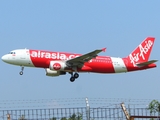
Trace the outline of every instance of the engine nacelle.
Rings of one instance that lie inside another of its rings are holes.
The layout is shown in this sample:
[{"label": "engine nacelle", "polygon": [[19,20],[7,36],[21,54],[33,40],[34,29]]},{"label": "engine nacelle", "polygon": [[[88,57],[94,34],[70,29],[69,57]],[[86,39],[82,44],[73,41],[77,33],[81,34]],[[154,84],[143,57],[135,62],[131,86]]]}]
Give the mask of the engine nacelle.
[{"label": "engine nacelle", "polygon": [[63,71],[67,66],[65,62],[61,61],[51,61],[50,64],[50,70],[59,71]]},{"label": "engine nacelle", "polygon": [[62,71],[57,71],[51,70],[48,68],[44,70],[46,70],[46,76],[52,76],[52,77],[61,75],[65,75],[67,73]]}]

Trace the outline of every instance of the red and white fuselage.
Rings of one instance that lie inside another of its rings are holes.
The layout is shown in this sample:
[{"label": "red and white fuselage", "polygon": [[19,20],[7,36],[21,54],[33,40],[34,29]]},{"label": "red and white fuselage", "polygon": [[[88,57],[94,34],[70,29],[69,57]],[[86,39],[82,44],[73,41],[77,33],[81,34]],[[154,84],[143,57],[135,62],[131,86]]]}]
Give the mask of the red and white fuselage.
[{"label": "red and white fuselage", "polygon": [[155,38],[151,37],[148,37],[130,54],[126,57],[123,58],[106,56],[97,56],[98,53],[105,50],[105,49],[96,50],[86,54],[82,55],[83,54],[78,54],[62,52],[55,52],[39,50],[23,49],[19,49],[11,51],[10,53],[3,56],[2,55],[2,60],[7,63],[24,67],[24,66],[31,67],[45,68],[46,72],[46,75],[51,76],[56,76],[64,74],[67,72],[71,73],[76,72],[76,73],[81,72],[85,72],[106,73],[116,73],[127,72],[146,69],[153,68],[157,65],[153,63],[157,61],[155,60],[148,61],[154,42]]}]

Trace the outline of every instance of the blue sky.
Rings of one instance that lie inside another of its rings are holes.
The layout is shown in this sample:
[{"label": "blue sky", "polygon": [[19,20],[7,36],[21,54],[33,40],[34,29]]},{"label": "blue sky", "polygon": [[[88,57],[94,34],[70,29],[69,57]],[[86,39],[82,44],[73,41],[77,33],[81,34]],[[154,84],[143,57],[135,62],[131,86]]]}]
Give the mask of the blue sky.
[{"label": "blue sky", "polygon": [[[83,54],[99,48],[107,47],[107,51],[104,53],[100,53],[100,55],[123,57],[127,56],[134,48],[138,46],[145,37],[152,36],[156,38],[155,45],[154,45],[150,59],[156,59],[160,60],[159,50],[160,40],[160,18],[159,7],[160,1],[156,0],[152,1],[148,0],[142,1],[137,0],[131,1],[124,0],[122,1],[103,0],[99,1],[95,0],[81,1],[69,0],[71,1],[59,0],[49,0],[45,1],[41,0],[23,0],[9,1],[0,1],[0,42],[1,40],[0,55],[1,56],[7,53],[11,50],[21,48],[36,49],[57,51],[79,53]],[[138,99],[160,99],[159,93],[159,83],[160,85],[159,74],[160,68],[158,67],[154,69],[147,70],[129,73],[115,74],[105,74],[85,73],[81,73],[79,78],[73,83],[69,82],[70,75],[55,77],[49,77],[45,76],[45,72],[43,69],[31,68],[25,68],[23,77],[19,75],[20,67],[9,65],[1,61],[0,66],[1,75],[0,78],[0,101],[7,100],[51,99],[64,98],[115,98]],[[157,62],[157,66],[159,66],[159,62]]]}]

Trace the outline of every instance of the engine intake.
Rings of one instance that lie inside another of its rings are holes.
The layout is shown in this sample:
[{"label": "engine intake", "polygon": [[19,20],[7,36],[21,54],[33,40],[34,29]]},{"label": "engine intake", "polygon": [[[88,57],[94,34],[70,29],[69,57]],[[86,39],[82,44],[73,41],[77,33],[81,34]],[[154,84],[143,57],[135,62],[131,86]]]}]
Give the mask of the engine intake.
[{"label": "engine intake", "polygon": [[61,61],[51,61],[50,64],[50,70],[59,71],[60,71],[64,70],[67,66],[65,62]]}]

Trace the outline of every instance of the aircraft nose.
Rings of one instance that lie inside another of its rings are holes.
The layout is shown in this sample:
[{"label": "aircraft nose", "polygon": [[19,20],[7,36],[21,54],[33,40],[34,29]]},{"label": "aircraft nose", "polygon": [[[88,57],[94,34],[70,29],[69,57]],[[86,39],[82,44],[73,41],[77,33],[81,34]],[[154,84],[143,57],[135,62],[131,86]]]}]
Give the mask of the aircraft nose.
[{"label": "aircraft nose", "polygon": [[2,61],[6,62],[8,58],[5,54],[4,56],[2,56],[1,60],[2,58]]}]

